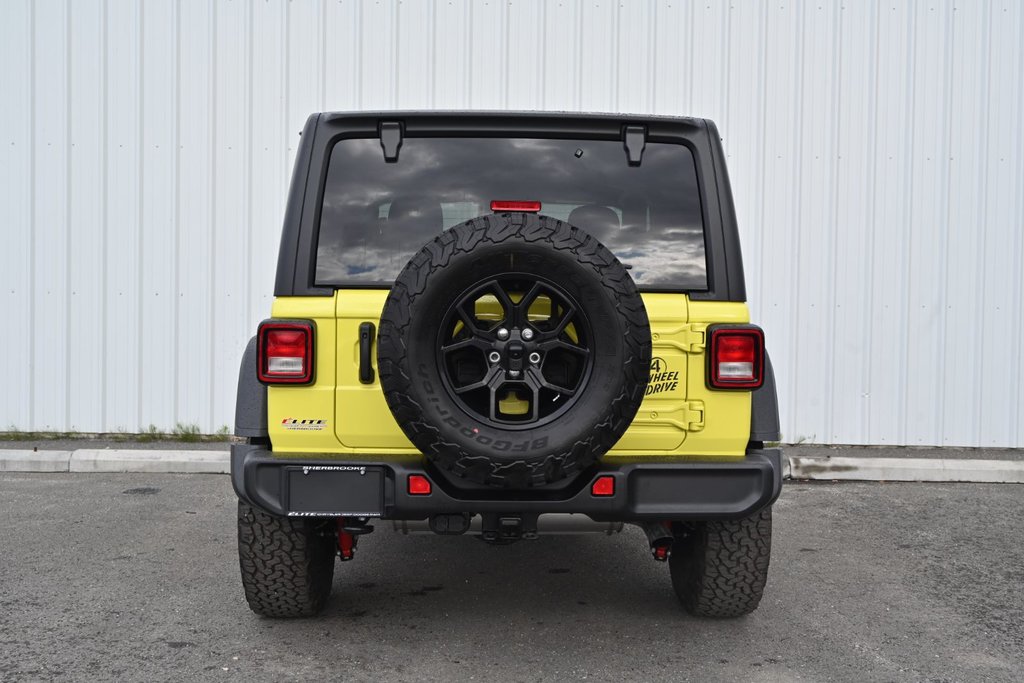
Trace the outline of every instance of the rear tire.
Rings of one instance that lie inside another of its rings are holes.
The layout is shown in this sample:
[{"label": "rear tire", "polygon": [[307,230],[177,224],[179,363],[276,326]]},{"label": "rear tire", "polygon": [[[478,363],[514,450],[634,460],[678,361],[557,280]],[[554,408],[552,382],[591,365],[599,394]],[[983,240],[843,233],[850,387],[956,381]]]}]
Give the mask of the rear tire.
[{"label": "rear tire", "polygon": [[760,603],[767,579],[771,548],[772,516],[770,506],[751,516],[739,520],[711,521],[696,524],[676,540],[669,562],[672,581],[677,596],[685,610],[694,616],[724,618],[738,617],[752,613]]},{"label": "rear tire", "polygon": [[252,611],[262,616],[276,618],[312,617],[322,610],[331,592],[336,545],[333,519],[328,522],[276,517],[238,501],[238,544],[241,575],[246,599]]}]

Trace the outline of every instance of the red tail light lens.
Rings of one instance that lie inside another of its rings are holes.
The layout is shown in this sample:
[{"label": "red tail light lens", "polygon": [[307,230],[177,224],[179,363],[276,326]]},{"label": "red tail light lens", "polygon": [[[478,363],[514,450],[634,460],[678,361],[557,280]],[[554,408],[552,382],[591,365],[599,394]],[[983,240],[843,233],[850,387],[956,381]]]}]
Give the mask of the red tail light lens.
[{"label": "red tail light lens", "polygon": [[710,334],[708,381],[710,387],[722,389],[752,389],[760,387],[763,382],[763,368],[764,342],[763,333],[759,328],[752,326],[711,327]]},{"label": "red tail light lens", "polygon": [[258,357],[258,377],[261,382],[268,384],[307,384],[313,381],[313,325],[307,321],[266,321],[260,325],[257,337]]},{"label": "red tail light lens", "polygon": [[509,211],[522,212],[528,212],[535,213],[541,210],[541,201],[498,200],[493,200],[490,205],[491,211],[496,213]]}]

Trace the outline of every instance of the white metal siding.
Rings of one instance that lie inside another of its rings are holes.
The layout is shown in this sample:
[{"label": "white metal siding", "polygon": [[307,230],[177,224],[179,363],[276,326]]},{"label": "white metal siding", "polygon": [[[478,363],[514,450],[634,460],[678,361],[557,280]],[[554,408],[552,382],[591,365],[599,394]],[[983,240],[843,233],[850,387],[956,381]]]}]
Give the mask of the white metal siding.
[{"label": "white metal siding", "polygon": [[207,432],[231,423],[238,358],[255,325],[269,311],[280,223],[299,131],[308,113],[323,110],[451,108],[613,111],[704,116],[717,121],[724,136],[741,225],[752,314],[766,329],[779,381],[784,439],[839,443],[1024,446],[1024,236],[1024,8],[1016,0],[755,2],[563,0],[401,2],[122,0],[5,0],[0,9],[0,222],[0,289],[4,319],[0,345],[0,429],[108,431],[195,424]]}]

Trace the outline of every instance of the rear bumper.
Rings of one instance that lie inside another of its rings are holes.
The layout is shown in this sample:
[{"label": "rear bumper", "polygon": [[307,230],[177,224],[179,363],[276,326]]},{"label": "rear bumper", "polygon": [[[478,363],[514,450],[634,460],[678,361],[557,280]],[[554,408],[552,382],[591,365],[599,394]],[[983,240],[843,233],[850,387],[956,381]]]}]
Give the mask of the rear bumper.
[{"label": "rear bumper", "polygon": [[[363,516],[402,520],[421,520],[440,514],[518,514],[583,513],[598,521],[617,521],[725,519],[745,517],[772,503],[781,492],[782,474],[780,449],[751,449],[743,459],[603,462],[583,475],[571,486],[558,492],[497,490],[482,492],[455,490],[421,457],[394,458],[279,454],[258,445],[234,444],[231,450],[231,480],[238,497],[257,507],[278,516]],[[592,496],[590,486],[594,479],[607,474],[615,478],[614,495],[604,497]],[[412,474],[426,475],[433,484],[430,495],[409,495],[407,481]]]}]

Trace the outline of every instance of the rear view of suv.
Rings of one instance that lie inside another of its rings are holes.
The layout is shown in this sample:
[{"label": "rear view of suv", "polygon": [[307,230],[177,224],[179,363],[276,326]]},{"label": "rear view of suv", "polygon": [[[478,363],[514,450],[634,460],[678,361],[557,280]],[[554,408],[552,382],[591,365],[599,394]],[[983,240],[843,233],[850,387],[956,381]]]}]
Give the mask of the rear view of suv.
[{"label": "rear view of suv", "polygon": [[756,609],[765,587],[770,553],[772,504],[781,490],[781,452],[763,445],[779,438],[774,380],[761,329],[750,324],[736,223],[720,139],[712,122],[698,119],[601,115],[393,112],[312,115],[304,128],[286,210],[272,310],[244,353],[239,379],[235,434],[246,441],[232,446],[232,482],[238,495],[239,560],[246,597],[253,611],[271,617],[307,616],[322,610],[331,590],[336,559],[351,560],[362,535],[388,528],[475,535],[500,546],[546,534],[641,527],[654,560],[667,561],[676,594],[687,612],[704,616],[739,616]]}]

